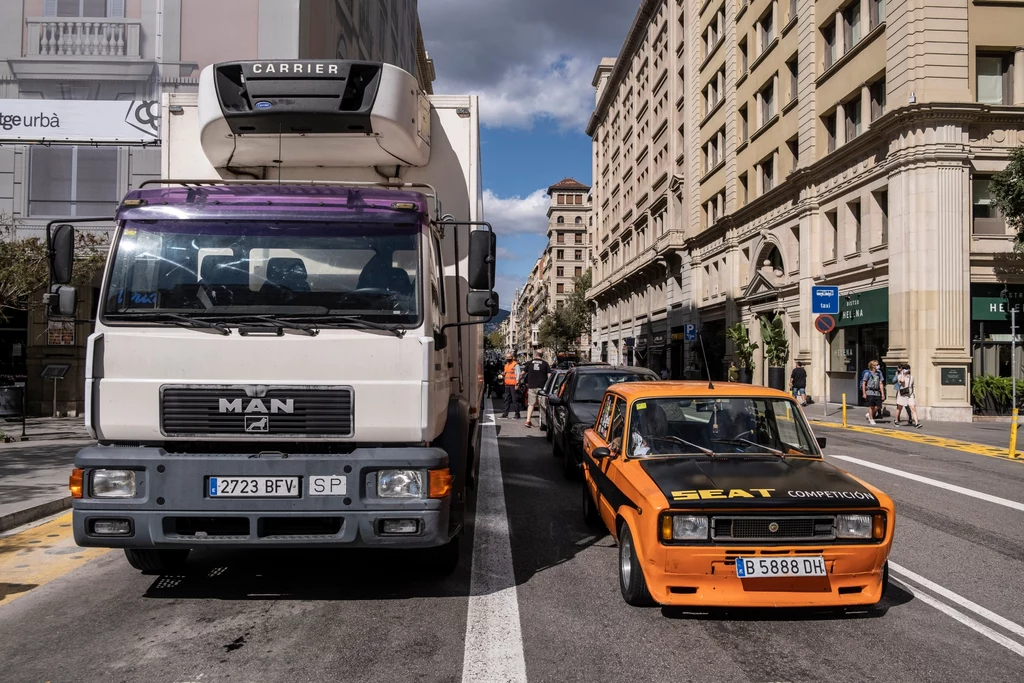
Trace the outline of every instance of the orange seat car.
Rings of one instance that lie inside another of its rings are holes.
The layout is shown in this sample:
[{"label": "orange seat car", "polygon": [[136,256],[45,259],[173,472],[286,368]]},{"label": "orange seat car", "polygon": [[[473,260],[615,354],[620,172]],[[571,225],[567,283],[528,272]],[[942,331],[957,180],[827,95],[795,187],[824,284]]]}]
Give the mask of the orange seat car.
[{"label": "orange seat car", "polygon": [[823,460],[824,439],[815,439],[798,404],[784,392],[745,384],[698,382],[639,382],[614,384],[606,392],[594,427],[585,432],[583,511],[588,524],[605,526],[618,539],[620,588],[626,603],[706,607],[839,607],[875,604],[881,600],[888,578],[887,560],[893,540],[896,508],[888,495]]}]

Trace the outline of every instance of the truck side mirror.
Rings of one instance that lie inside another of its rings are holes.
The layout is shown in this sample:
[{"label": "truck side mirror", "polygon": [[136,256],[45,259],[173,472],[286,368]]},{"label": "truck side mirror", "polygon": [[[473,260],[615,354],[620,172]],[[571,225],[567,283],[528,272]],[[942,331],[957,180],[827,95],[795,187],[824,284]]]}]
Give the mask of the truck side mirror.
[{"label": "truck side mirror", "polygon": [[476,290],[490,290],[494,287],[496,258],[496,236],[491,230],[478,230],[470,233],[468,276],[469,288]]},{"label": "truck side mirror", "polygon": [[58,285],[53,285],[49,294],[45,295],[46,303],[47,316],[51,318],[74,318],[77,305],[77,290],[73,287]]},{"label": "truck side mirror", "polygon": [[499,310],[498,297],[498,293],[491,291],[481,291],[477,292],[468,292],[466,298],[466,307],[468,315],[474,317],[493,317],[497,315]]},{"label": "truck side mirror", "polygon": [[66,285],[71,281],[73,266],[75,230],[71,224],[62,224],[57,227],[52,236],[49,255],[50,263],[50,274],[53,282],[60,285]]}]

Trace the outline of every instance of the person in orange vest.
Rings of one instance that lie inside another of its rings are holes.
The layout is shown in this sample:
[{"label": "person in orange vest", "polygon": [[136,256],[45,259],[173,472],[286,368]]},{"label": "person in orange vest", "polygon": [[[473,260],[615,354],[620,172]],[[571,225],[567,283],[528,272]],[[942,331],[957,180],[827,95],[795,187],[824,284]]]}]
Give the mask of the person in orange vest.
[{"label": "person in orange vest", "polygon": [[501,417],[508,418],[510,408],[514,406],[515,412],[515,419],[520,419],[521,402],[518,396],[518,386],[521,374],[521,366],[516,362],[512,353],[506,353],[506,361],[503,372],[504,394],[504,411]]}]

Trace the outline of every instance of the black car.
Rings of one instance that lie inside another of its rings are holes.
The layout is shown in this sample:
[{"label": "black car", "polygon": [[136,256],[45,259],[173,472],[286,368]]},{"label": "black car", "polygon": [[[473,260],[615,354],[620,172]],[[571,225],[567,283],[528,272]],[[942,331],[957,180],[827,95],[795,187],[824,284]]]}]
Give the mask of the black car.
[{"label": "black car", "polygon": [[615,383],[630,381],[659,381],[660,377],[650,369],[639,367],[613,367],[605,365],[579,366],[569,371],[558,392],[550,394],[547,398],[550,413],[549,432],[552,438],[554,457],[563,457],[563,471],[567,479],[578,478],[583,454],[583,434],[585,430],[594,426],[599,408],[607,387]]},{"label": "black car", "polygon": [[547,399],[548,395],[557,394],[569,370],[561,369],[556,369],[551,372],[545,385],[539,393],[540,415],[540,430],[546,432],[546,440],[551,441],[552,439],[550,426],[552,419],[551,414],[552,408]]}]

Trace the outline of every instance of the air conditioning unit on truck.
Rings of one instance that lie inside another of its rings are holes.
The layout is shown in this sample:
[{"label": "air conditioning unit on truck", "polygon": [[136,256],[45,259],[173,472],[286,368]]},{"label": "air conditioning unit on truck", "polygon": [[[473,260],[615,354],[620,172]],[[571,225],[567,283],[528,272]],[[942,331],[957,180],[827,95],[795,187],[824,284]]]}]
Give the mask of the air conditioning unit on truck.
[{"label": "air conditioning unit on truck", "polygon": [[[468,488],[475,477],[484,386],[482,324],[496,314],[494,233],[482,217],[478,108],[473,96],[424,96],[413,76],[391,65],[366,61],[296,61],[219,63],[201,72],[199,94],[166,94],[162,110],[163,177],[127,193],[117,210],[115,235],[104,276],[94,334],[88,339],[85,420],[98,445],[78,452],[72,479],[74,534],[79,546],[123,547],[132,566],[145,571],[165,571],[182,562],[192,548],[385,546],[422,549],[447,570],[456,563]],[[49,225],[52,282],[47,308],[53,317],[74,316],[75,292],[70,288],[74,219]]]}]

